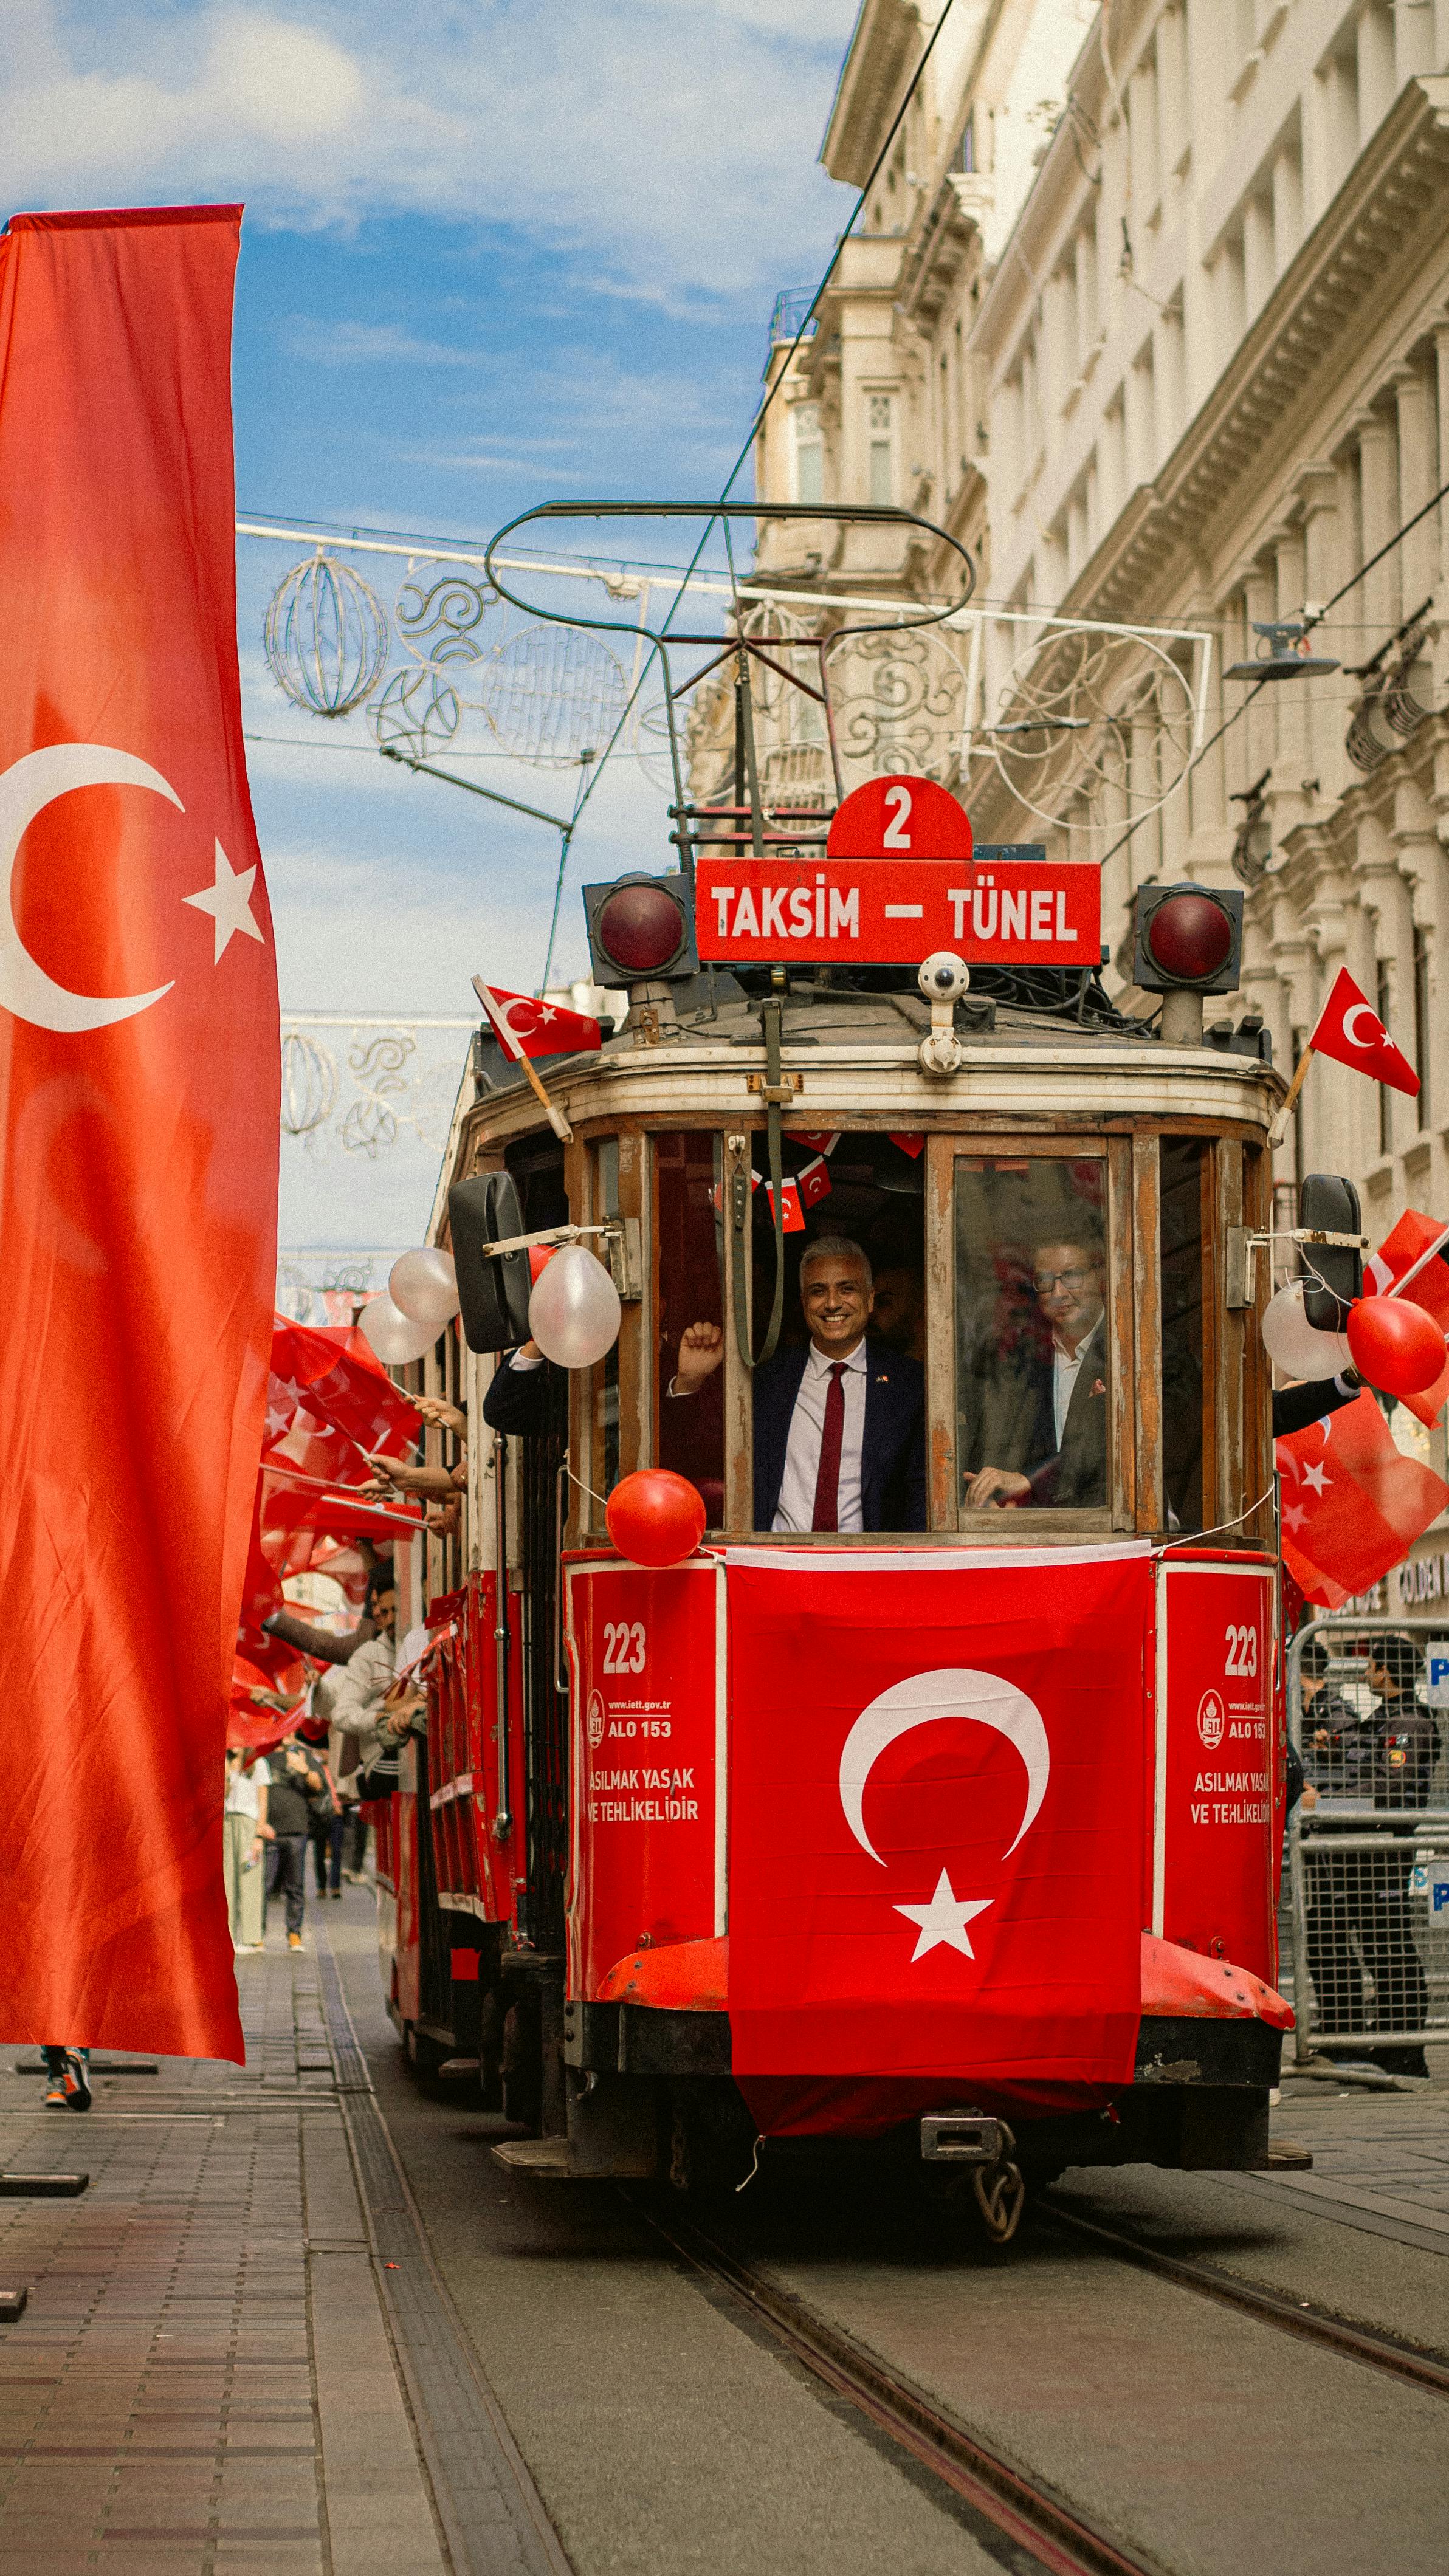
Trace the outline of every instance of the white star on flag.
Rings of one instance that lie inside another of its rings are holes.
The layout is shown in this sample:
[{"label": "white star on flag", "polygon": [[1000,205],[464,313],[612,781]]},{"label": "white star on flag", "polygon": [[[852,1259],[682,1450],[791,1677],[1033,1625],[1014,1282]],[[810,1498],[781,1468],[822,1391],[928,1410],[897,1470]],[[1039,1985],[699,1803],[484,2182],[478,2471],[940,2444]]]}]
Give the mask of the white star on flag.
[{"label": "white star on flag", "polygon": [[974,1960],[975,1953],[966,1931],[966,1924],[987,1909],[992,1900],[971,1901],[956,1899],[947,1871],[943,1866],[930,1902],[924,1905],[898,1904],[893,1909],[917,1923],[919,1931],[912,1964],[937,1946],[949,1946]]},{"label": "white star on flag", "polygon": [[291,1423],[299,1402],[301,1390],[296,1381],[284,1381],[273,1375],[269,1383],[268,1402],[265,1421],[265,1437],[269,1440]]},{"label": "white star on flag", "polygon": [[1328,1478],[1323,1466],[1315,1464],[1306,1464],[1303,1469],[1303,1482],[1311,1487],[1320,1496],[1332,1480]]},{"label": "white star on flag", "polygon": [[256,866],[234,873],[218,839],[215,844],[215,880],[213,886],[182,898],[187,905],[212,915],[215,929],[214,963],[219,963],[233,935],[240,933],[260,942],[265,938],[262,930],[250,912],[250,896],[257,873]]}]

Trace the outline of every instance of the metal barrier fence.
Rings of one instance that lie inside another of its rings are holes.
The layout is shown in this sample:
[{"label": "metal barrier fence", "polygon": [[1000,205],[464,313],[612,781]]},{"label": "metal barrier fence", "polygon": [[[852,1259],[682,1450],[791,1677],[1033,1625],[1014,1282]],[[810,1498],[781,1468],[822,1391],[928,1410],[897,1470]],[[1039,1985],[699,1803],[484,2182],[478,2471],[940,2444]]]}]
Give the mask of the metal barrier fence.
[{"label": "metal barrier fence", "polygon": [[[1433,1705],[1441,1690],[1449,1697],[1449,1617],[1434,1631],[1424,1621],[1335,1617],[1313,1620],[1291,1638],[1287,1662],[1287,1723],[1318,1801],[1307,1813],[1301,1801],[1288,1820],[1287,1881],[1296,2060],[1449,2042],[1449,1708]],[[1428,1704],[1437,1736],[1392,1748],[1356,1728],[1378,1703],[1364,1676],[1374,1640],[1410,1636],[1424,1661],[1411,1697]],[[1303,1650],[1321,1638],[1330,1658],[1316,1699],[1329,1707],[1303,1711]]]}]

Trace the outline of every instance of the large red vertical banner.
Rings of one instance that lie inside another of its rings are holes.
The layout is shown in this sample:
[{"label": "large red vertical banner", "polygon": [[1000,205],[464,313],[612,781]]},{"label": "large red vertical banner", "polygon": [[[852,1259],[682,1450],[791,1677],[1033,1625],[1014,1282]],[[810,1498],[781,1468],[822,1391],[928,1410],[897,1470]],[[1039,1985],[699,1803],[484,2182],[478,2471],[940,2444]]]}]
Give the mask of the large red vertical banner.
[{"label": "large red vertical banner", "polygon": [[235,618],[229,334],[240,208],[16,217],[0,245],[0,1232],[6,1328],[0,1343],[0,1864],[6,1937],[0,1948],[0,2033],[238,2058],[242,2049],[219,1862],[224,1718],[262,1427],[275,1247],[279,1066],[275,954],[243,759]]}]

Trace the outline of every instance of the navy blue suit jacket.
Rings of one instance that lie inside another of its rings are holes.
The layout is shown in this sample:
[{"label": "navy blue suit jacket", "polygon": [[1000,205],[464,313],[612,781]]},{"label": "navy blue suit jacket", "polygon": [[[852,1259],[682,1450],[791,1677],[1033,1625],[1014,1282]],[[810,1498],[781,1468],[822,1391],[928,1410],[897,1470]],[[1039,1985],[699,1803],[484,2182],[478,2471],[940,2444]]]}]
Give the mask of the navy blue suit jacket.
[{"label": "navy blue suit jacket", "polygon": [[[925,1372],[920,1362],[866,1336],[867,1383],[862,1444],[862,1517],[865,1531],[924,1530],[927,1526],[925,1452]],[[755,1526],[760,1532],[772,1529],[783,1480],[791,1421],[809,1354],[807,1346],[783,1351],[753,1375],[753,1421]]]}]

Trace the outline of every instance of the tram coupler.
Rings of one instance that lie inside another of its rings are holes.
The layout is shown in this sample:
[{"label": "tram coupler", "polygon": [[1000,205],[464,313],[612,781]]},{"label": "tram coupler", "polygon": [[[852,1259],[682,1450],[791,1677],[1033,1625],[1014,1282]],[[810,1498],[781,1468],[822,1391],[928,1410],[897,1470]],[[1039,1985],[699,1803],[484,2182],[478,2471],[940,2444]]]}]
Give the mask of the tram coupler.
[{"label": "tram coupler", "polygon": [[926,2115],[921,2119],[921,2156],[924,2161],[952,2162],[986,2166],[998,2164],[1006,2151],[1006,2140],[1001,2121],[970,2109]]}]

